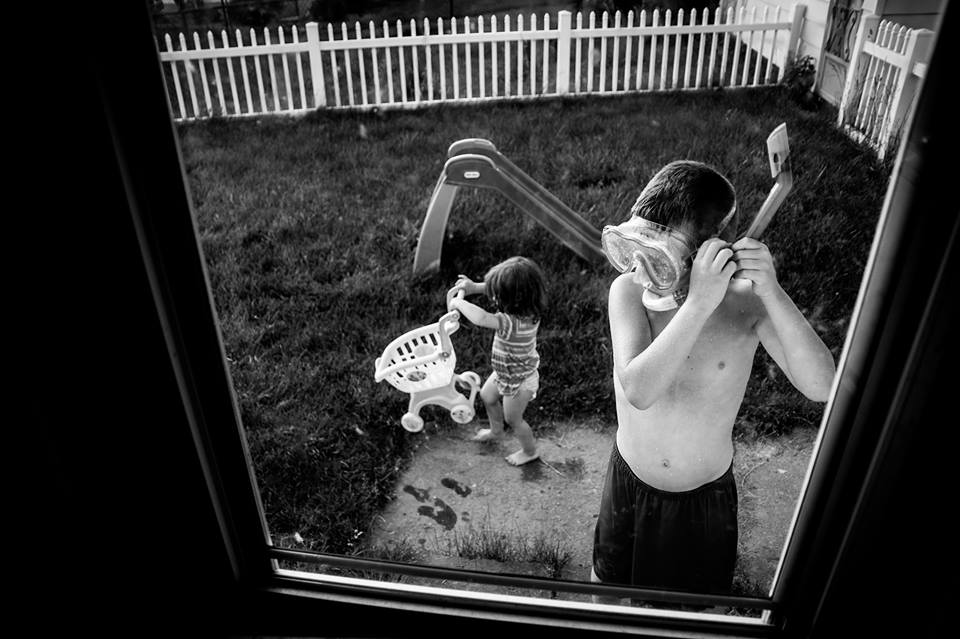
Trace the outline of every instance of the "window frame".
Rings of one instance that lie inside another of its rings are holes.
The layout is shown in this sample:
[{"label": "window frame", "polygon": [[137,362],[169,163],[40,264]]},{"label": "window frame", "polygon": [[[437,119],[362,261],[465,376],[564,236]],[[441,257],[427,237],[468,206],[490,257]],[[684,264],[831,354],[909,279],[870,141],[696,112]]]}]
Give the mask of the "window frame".
[{"label": "window frame", "polygon": [[[916,359],[942,279],[936,279],[952,249],[946,221],[935,216],[910,216],[924,196],[913,187],[921,178],[932,129],[929,112],[943,69],[935,63],[946,58],[947,38],[937,38],[919,100],[905,130],[909,132],[899,151],[832,391],[770,599],[734,598],[739,603],[756,603],[771,610],[763,625],[735,620],[724,623],[695,614],[592,610],[533,603],[528,605],[492,596],[466,597],[456,592],[403,590],[350,580],[319,582],[276,573],[278,556],[298,556],[272,549],[232,387],[181,158],[145,2],[111,10],[131,20],[120,39],[131,54],[120,59],[114,53],[117,41],[92,47],[95,74],[121,168],[137,234],[180,393],[229,560],[231,575],[243,598],[308,609],[319,601],[387,608],[504,623],[562,624],[602,632],[705,633],[745,636],[772,636],[782,633],[791,620],[813,618],[818,599],[831,583],[831,570],[858,518],[858,509],[876,476],[878,462],[895,433],[897,409],[905,400],[901,390],[918,364]],[[329,557],[359,568],[391,565],[387,562]],[[692,603],[726,599],[680,594],[669,598]],[[916,246],[921,238],[936,240],[925,256]],[[620,593],[622,588],[591,584],[590,591]],[[937,33],[945,26],[946,6]],[[904,334],[917,336],[911,341],[898,338]],[[893,265],[907,270],[898,277]],[[655,599],[664,591],[647,591]]]}]

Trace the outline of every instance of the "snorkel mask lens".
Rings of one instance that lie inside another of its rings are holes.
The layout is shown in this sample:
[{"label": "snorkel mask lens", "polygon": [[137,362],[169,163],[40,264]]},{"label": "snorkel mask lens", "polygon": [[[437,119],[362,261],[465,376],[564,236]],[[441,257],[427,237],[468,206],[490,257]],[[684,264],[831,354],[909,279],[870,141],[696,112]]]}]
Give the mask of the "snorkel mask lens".
[{"label": "snorkel mask lens", "polygon": [[661,295],[669,293],[676,289],[689,269],[691,256],[696,250],[693,241],[684,234],[665,226],[651,222],[635,215],[628,221],[617,226],[606,226],[601,233],[602,248],[609,261],[622,273],[634,270],[636,280],[646,289]]},{"label": "snorkel mask lens", "polygon": [[668,254],[660,251],[637,252],[635,258],[639,262],[635,277],[645,288],[657,291],[669,291],[675,288],[684,274],[685,269],[675,263]]}]

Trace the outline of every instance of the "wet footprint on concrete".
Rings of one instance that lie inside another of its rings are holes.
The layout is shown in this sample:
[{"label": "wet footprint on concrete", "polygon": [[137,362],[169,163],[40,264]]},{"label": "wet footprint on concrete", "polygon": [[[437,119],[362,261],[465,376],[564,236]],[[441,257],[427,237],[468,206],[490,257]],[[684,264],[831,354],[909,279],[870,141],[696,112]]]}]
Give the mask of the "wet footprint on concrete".
[{"label": "wet footprint on concrete", "polygon": [[566,477],[579,480],[584,478],[585,472],[585,464],[583,459],[579,457],[568,457],[561,463],[555,464],[558,470]]},{"label": "wet footprint on concrete", "polygon": [[521,477],[523,481],[538,481],[544,478],[542,459],[533,462],[525,464],[521,466]]},{"label": "wet footprint on concrete", "polygon": [[464,497],[471,493],[471,489],[468,487],[463,485],[451,478],[443,478],[440,483],[447,488],[455,491],[459,496]]},{"label": "wet footprint on concrete", "polygon": [[585,464],[582,458],[578,457],[567,457],[564,462],[557,462],[549,463],[542,459],[537,462],[528,463],[521,467],[522,469],[521,477],[523,481],[539,481],[545,478],[543,466],[545,466],[562,477],[567,479],[582,480],[585,474]]},{"label": "wet footprint on concrete", "polygon": [[434,504],[436,508],[429,506],[420,506],[418,509],[418,514],[431,518],[447,530],[451,530],[457,522],[457,514],[444,502],[438,498],[434,498]]},{"label": "wet footprint on concrete", "polygon": [[429,500],[430,496],[429,492],[425,489],[420,489],[410,485],[405,485],[403,491],[408,493],[412,495],[418,502],[425,502]]}]

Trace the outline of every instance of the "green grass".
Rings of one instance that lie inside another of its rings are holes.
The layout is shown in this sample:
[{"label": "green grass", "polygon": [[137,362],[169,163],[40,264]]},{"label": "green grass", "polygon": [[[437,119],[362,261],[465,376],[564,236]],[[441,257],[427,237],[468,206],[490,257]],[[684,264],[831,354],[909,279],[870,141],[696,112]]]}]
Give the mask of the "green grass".
[{"label": "green grass", "polygon": [[[605,297],[614,269],[586,264],[503,198],[489,191],[462,191],[452,211],[440,274],[417,282],[411,274],[420,224],[450,143],[468,137],[488,138],[511,160],[597,227],[624,219],[639,190],[660,166],[676,158],[695,158],[718,166],[738,188],[741,211],[756,212],[771,186],[764,139],[780,121],[788,124],[796,186],[764,237],[774,253],[780,280],[837,356],[841,349],[883,197],[889,170],[833,127],[835,112],[803,112],[776,89],[560,100],[372,114],[318,113],[300,119],[218,120],[179,126],[181,146],[233,382],[271,532],[279,541],[299,532],[305,548],[348,553],[389,498],[409,455],[412,436],[398,426],[409,397],[384,383],[374,384],[374,361],[389,342],[409,330],[435,321],[444,310],[443,294],[461,272],[478,279],[494,263],[516,253],[536,259],[548,272],[550,304],[540,335],[542,389],[527,418],[536,431],[555,419],[599,418],[615,424]],[[775,434],[818,423],[822,408],[799,395],[760,351],[736,430],[738,437]],[[460,369],[488,373],[489,333],[466,324],[454,337]],[[421,415],[446,427],[456,427],[444,411],[427,407]]]},{"label": "green grass", "polygon": [[553,578],[560,578],[572,557],[572,553],[565,545],[563,541],[541,531],[531,534],[522,530],[517,526],[515,530],[506,530],[494,526],[485,519],[478,527],[456,532],[449,544],[448,553],[467,559],[481,559],[512,563],[524,562],[540,566],[544,575]]}]

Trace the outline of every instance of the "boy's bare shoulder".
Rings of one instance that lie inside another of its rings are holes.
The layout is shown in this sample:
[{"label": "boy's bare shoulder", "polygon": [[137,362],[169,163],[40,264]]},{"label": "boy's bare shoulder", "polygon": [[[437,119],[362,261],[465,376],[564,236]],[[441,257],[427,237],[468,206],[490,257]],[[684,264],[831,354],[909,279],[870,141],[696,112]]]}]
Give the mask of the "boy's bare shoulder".
[{"label": "boy's bare shoulder", "polygon": [[630,272],[621,274],[612,281],[609,288],[608,301],[611,310],[615,309],[630,310],[631,312],[635,310],[643,310],[645,313],[645,308],[642,303],[643,291],[643,287],[638,284],[634,281],[633,273]]},{"label": "boy's bare shoulder", "polygon": [[646,309],[642,301],[644,288],[634,281],[633,273],[622,273],[611,282],[608,295],[608,309],[612,317],[633,317],[639,314],[646,315]]},{"label": "boy's bare shoulder", "polygon": [[620,297],[631,297],[642,298],[643,287],[638,285],[634,280],[634,275],[631,271],[621,274],[614,279],[609,288],[609,292],[611,299],[615,296]]}]

